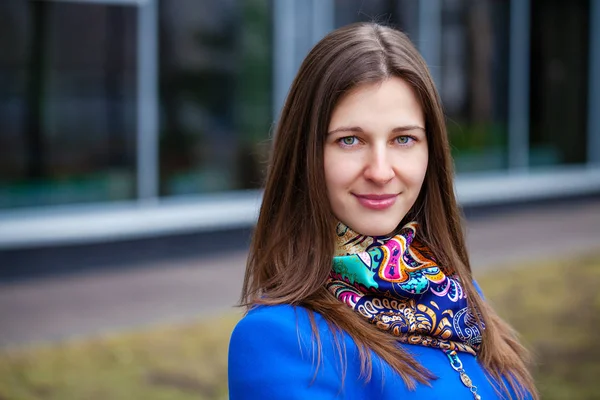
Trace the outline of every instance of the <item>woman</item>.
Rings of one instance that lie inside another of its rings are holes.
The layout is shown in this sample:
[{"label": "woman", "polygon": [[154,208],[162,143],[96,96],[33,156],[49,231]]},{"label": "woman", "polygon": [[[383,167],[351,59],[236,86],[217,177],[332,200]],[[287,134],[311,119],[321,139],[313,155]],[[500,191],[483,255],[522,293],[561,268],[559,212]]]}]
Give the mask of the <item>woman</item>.
[{"label": "woman", "polygon": [[229,356],[229,389],[231,399],[347,399],[538,398],[526,364],[526,353],[513,332],[486,303],[473,280],[453,188],[453,169],[440,101],[424,61],[404,34],[374,23],[351,25],[334,31],[317,44],[304,61],[291,88],[278,125],[260,213],[250,251],[241,302],[250,309],[232,333]]}]

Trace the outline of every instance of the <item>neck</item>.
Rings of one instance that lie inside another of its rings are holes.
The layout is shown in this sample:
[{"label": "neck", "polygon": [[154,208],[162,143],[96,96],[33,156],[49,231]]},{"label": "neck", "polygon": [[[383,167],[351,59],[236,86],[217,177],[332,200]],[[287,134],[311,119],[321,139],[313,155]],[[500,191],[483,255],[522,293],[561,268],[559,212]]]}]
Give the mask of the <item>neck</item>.
[{"label": "neck", "polygon": [[367,251],[374,247],[380,246],[387,242],[393,235],[379,236],[370,236],[361,234],[353,230],[342,222],[338,222],[336,226],[336,239],[334,256],[341,256],[360,253]]}]

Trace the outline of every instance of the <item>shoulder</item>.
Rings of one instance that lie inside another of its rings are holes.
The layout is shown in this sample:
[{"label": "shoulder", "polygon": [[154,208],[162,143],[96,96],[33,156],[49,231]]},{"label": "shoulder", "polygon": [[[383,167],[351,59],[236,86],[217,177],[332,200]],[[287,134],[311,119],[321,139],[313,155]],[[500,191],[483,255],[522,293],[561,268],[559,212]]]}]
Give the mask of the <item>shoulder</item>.
[{"label": "shoulder", "polygon": [[476,280],[474,279],[473,278],[472,282],[475,288],[479,295],[482,299],[485,299],[485,297],[483,292],[480,286]]},{"label": "shoulder", "polygon": [[[331,333],[322,317],[317,313],[310,314],[308,310],[300,306],[282,305],[275,306],[259,306],[249,311],[246,316],[239,321],[232,333],[230,341],[229,353],[230,361],[241,360],[250,357],[255,358],[259,352],[262,359],[274,356],[281,360],[284,356],[290,361],[303,362],[307,361],[312,362],[313,355],[316,351],[314,344],[315,338],[310,319],[314,319],[321,342],[330,342]],[[324,350],[328,349],[324,345]]]},{"label": "shoulder", "polygon": [[[305,308],[286,305],[258,307],[250,311],[235,327],[230,340],[228,368],[230,399],[273,398],[303,398],[308,397],[316,399],[334,398],[339,390],[339,381],[336,370],[329,365],[326,357],[319,357],[315,345],[308,312]],[[315,320],[322,324],[321,317],[315,314]],[[316,364],[322,360],[318,370]]]},{"label": "shoulder", "polygon": [[247,314],[241,319],[234,329],[234,334],[237,331],[244,331],[249,329],[260,328],[262,324],[275,325],[285,329],[287,325],[297,324],[298,315],[307,316],[308,311],[302,307],[297,307],[289,305],[276,305],[274,306],[258,306],[249,310]]},{"label": "shoulder", "polygon": [[307,310],[301,307],[296,307],[289,305],[278,305],[276,306],[259,306],[249,311],[237,324],[232,333],[230,344],[230,352],[238,350],[246,349],[248,345],[254,346],[259,345],[266,347],[271,347],[275,344],[280,345],[286,343],[290,344],[298,343],[297,339],[310,334],[311,330],[309,315]]}]

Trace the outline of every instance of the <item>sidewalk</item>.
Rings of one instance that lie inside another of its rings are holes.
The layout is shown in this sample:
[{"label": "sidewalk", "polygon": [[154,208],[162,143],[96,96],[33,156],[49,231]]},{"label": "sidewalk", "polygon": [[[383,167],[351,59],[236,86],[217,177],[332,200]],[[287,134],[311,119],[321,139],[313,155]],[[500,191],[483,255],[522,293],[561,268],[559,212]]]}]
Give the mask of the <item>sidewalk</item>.
[{"label": "sidewalk", "polygon": [[[100,271],[83,275],[52,278],[28,282],[0,284],[0,346],[11,346],[34,342],[61,340],[67,338],[129,329],[161,323],[187,321],[224,312],[237,312],[233,307],[240,293],[246,256],[245,250],[216,256],[192,258],[173,262],[162,261],[123,271]],[[498,268],[505,264],[567,257],[571,254],[600,250],[600,200],[581,203],[540,206],[534,210],[521,210],[470,219],[467,225],[467,237],[473,269],[476,276],[492,268]]]}]

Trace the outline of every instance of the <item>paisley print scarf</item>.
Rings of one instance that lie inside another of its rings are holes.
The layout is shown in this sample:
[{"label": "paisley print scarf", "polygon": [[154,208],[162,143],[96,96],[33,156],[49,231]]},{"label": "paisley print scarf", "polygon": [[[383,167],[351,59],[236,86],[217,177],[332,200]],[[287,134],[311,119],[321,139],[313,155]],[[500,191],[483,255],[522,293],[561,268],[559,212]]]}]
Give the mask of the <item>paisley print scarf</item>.
[{"label": "paisley print scarf", "polygon": [[397,336],[400,342],[438,348],[444,350],[456,350],[476,355],[481,345],[481,329],[467,305],[467,297],[459,278],[438,264],[430,250],[416,240],[417,222],[412,222],[405,225],[397,235],[392,237],[373,237],[360,235],[339,222],[337,229],[337,244],[331,272],[326,286],[333,295],[379,328]]}]

